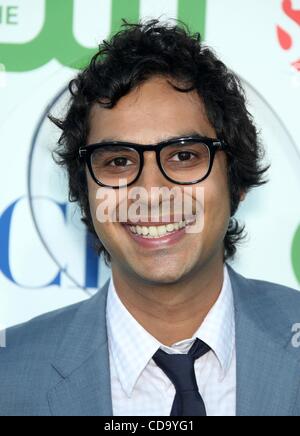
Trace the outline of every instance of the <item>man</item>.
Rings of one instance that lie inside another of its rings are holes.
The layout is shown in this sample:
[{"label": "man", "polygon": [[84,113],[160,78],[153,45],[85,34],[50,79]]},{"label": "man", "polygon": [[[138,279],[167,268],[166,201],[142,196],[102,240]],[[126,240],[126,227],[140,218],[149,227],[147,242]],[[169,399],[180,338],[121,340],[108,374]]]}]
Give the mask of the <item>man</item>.
[{"label": "man", "polygon": [[[262,151],[252,119],[246,108],[244,95],[238,80],[212,52],[202,44],[199,35],[190,35],[184,27],[167,25],[152,21],[145,24],[125,25],[123,30],[102,46],[87,68],[70,83],[71,103],[64,120],[53,120],[63,131],[57,152],[58,162],[66,167],[69,177],[70,199],[79,202],[84,221],[98,241],[99,254],[103,253],[112,270],[112,280],[90,300],[40,317],[7,331],[7,348],[0,351],[0,415],[170,415],[175,416],[300,415],[300,352],[293,341],[293,326],[300,322],[300,295],[297,291],[272,283],[247,279],[235,272],[225,261],[233,257],[243,230],[234,218],[238,206],[250,189],[263,183],[267,168],[262,165]],[[137,221],[128,213],[124,219],[119,218],[126,199],[126,213],[135,202],[129,191],[138,187],[140,213]],[[187,194],[191,208],[188,215],[178,207],[188,198],[183,196],[175,208],[175,196],[182,193]],[[100,211],[106,194],[109,198],[110,219],[104,220]],[[176,194],[167,199],[152,188],[161,188]],[[158,212],[156,221],[148,217],[154,203]],[[163,207],[164,202],[171,206],[167,222]]]}]

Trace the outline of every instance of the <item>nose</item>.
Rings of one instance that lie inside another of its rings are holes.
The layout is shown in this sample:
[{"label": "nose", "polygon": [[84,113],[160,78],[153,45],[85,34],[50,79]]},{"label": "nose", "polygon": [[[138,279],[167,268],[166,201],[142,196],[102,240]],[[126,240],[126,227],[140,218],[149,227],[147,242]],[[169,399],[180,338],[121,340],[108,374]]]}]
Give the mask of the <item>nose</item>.
[{"label": "nose", "polygon": [[151,188],[156,187],[163,187],[161,186],[169,187],[173,186],[164,176],[158,166],[155,153],[152,151],[145,151],[144,154],[144,164],[142,172],[137,182],[136,182],[138,186],[142,187],[147,190],[149,195],[151,191]]},{"label": "nose", "polygon": [[[135,183],[134,187],[138,189],[139,199],[141,206],[141,212],[148,211],[148,217],[151,216],[155,221],[160,219],[165,201],[160,191],[161,188],[166,188],[171,189],[174,185],[167,180],[161,172],[157,163],[155,151],[146,151],[144,154],[144,164],[142,172],[139,178]],[[170,205],[166,210],[172,209]],[[157,188],[159,189],[152,189]]]}]

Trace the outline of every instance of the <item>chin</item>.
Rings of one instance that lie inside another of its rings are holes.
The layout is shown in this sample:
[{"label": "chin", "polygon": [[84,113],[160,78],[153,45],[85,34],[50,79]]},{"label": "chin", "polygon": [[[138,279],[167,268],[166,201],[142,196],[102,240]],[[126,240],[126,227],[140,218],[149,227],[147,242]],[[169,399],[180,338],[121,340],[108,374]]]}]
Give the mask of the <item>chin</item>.
[{"label": "chin", "polygon": [[174,284],[181,281],[186,274],[186,268],[182,268],[182,266],[177,268],[172,269],[167,266],[163,268],[161,266],[157,269],[157,262],[152,268],[150,267],[143,269],[138,269],[134,268],[136,275],[143,280],[149,283],[154,285],[163,284]]},{"label": "chin", "polygon": [[148,285],[171,285],[177,283],[179,280],[180,282],[180,277],[173,277],[169,275],[168,276],[164,275],[158,275],[156,276],[152,275],[150,276],[146,276],[145,275],[144,280],[150,284]]}]

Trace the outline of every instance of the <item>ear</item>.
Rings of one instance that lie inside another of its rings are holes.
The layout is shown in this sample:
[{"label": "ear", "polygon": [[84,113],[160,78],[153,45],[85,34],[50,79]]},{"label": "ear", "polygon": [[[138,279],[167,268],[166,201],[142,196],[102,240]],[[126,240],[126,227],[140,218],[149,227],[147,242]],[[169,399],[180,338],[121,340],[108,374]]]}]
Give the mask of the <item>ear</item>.
[{"label": "ear", "polygon": [[243,191],[240,195],[240,201],[244,201],[245,197],[246,197],[246,193]]}]

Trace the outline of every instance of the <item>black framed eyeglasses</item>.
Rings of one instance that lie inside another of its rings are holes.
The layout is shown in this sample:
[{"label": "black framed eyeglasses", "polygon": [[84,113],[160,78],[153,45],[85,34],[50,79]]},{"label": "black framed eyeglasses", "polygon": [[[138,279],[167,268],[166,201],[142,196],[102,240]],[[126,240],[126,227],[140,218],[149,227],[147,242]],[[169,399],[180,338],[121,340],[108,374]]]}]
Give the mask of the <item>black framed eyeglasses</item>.
[{"label": "black framed eyeglasses", "polygon": [[[189,185],[199,183],[208,177],[212,169],[213,164],[216,151],[226,149],[227,145],[223,140],[197,136],[188,136],[167,140],[156,144],[146,145],[119,141],[103,142],[80,147],[79,152],[80,159],[86,163],[91,176],[96,183],[101,186],[116,189],[121,187],[130,186],[138,180],[143,170],[145,152],[155,152],[157,164],[165,178],[170,182],[181,185]],[[126,184],[119,183],[126,179]]]}]

